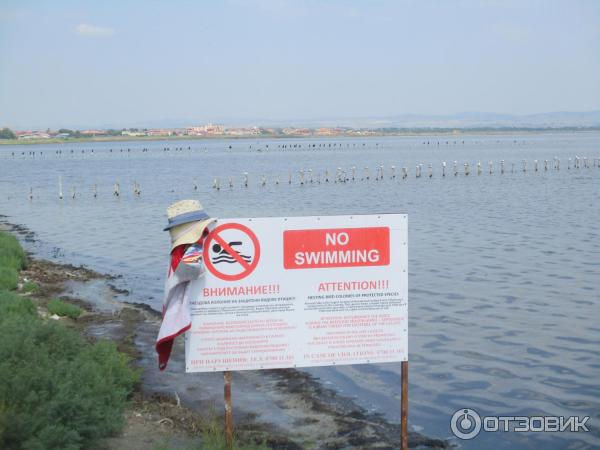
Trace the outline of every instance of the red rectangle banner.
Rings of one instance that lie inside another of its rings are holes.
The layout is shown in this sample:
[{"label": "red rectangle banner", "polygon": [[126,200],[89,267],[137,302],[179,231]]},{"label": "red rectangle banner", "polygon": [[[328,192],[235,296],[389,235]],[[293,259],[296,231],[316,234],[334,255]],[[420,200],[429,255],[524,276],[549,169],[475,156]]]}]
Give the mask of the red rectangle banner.
[{"label": "red rectangle banner", "polygon": [[389,266],[390,258],[390,232],[389,227],[368,227],[363,228],[310,229],[306,230],[286,230],[283,234],[284,268],[290,269],[330,268],[335,267]]}]

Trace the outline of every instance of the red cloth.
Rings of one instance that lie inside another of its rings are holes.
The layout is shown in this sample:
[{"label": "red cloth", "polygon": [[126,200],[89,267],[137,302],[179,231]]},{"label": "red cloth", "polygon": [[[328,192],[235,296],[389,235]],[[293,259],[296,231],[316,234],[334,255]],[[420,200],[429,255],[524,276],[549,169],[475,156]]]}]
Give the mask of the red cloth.
[{"label": "red cloth", "polygon": [[[158,364],[161,371],[165,369],[169,360],[175,338],[180,335],[189,330],[190,326],[187,326],[174,335],[169,336],[158,341],[155,346],[158,357]],[[181,260],[189,244],[183,244],[174,248],[171,253],[171,258],[169,270],[169,275],[175,271]],[[163,305],[162,315],[164,319],[165,309],[165,305]]]},{"label": "red cloth", "polygon": [[[191,323],[190,323],[176,333],[163,338],[156,343],[155,348],[158,355],[158,364],[161,371],[165,369],[169,360],[175,338],[189,330],[191,327]],[[174,248],[171,252],[171,257],[168,277],[176,270],[190,244],[183,244]],[[202,242],[208,234],[208,230],[206,228],[203,234],[197,242],[198,243],[202,243]],[[165,306],[164,304],[162,314],[164,319],[165,311]]]}]

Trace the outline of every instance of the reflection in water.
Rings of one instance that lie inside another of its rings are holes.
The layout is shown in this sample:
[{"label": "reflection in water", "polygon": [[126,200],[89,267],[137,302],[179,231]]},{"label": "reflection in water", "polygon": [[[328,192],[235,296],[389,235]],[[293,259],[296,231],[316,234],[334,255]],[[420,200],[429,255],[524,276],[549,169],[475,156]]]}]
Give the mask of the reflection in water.
[{"label": "reflection in water", "polygon": [[[123,275],[121,284],[131,291],[131,299],[159,307],[169,239],[162,231],[165,206],[182,198],[199,198],[213,217],[231,217],[405,212],[409,214],[409,260],[411,424],[429,435],[448,437],[450,416],[459,408],[473,408],[483,415],[592,415],[591,424],[600,422],[600,296],[598,286],[600,278],[600,170],[590,163],[600,157],[599,134],[530,135],[520,136],[463,136],[455,143],[433,137],[361,140],[219,141],[96,143],[33,146],[37,156],[28,156],[29,147],[0,146],[0,213],[32,229],[40,241],[32,247],[43,256],[83,264],[104,272]],[[308,369],[329,386],[357,399],[367,409],[385,414],[391,420],[399,420],[399,363]],[[546,434],[490,433],[460,444],[465,447],[564,448],[566,443],[590,447],[600,438],[597,426],[589,434]],[[587,155],[589,168],[575,168],[574,155]],[[391,176],[391,166],[408,168],[410,176]],[[355,180],[336,184],[338,167]],[[414,167],[423,163],[427,176],[415,178]],[[473,171],[480,160],[485,169],[491,159],[494,170]],[[536,173],[533,161],[551,160],[548,171],[541,162]],[[59,177],[65,194],[76,192],[59,200]],[[223,181],[218,191],[211,187],[215,177]],[[461,167],[468,161],[471,172],[466,177]],[[553,165],[555,155],[562,161],[559,171]],[[383,180],[378,173],[381,164],[387,169]],[[522,159],[529,160],[528,171],[523,173]],[[299,184],[299,170],[304,171],[304,185]],[[120,185],[120,196],[113,195],[114,185]],[[442,178],[442,161],[449,165]],[[443,145],[426,145],[441,140]]]}]

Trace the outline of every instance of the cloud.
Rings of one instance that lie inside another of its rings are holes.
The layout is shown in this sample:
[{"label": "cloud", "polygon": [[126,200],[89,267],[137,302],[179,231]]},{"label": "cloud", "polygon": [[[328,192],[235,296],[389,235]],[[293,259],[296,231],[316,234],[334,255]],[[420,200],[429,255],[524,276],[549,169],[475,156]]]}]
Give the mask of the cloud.
[{"label": "cloud", "polygon": [[116,34],[114,28],[104,27],[89,24],[79,24],[74,27],[74,32],[79,35],[89,37],[110,37]]}]

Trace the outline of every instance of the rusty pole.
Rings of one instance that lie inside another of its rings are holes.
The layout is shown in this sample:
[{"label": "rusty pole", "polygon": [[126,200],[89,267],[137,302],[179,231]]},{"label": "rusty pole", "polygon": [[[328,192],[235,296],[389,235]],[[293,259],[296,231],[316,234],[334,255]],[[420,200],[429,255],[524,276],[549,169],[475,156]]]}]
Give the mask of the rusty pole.
[{"label": "rusty pole", "polygon": [[408,450],[408,433],[407,428],[408,406],[408,361],[402,361],[401,364],[401,450]]},{"label": "rusty pole", "polygon": [[224,393],[225,415],[225,435],[227,446],[229,450],[233,449],[233,419],[232,412],[231,389],[231,384],[232,376],[230,371],[224,371]]}]

